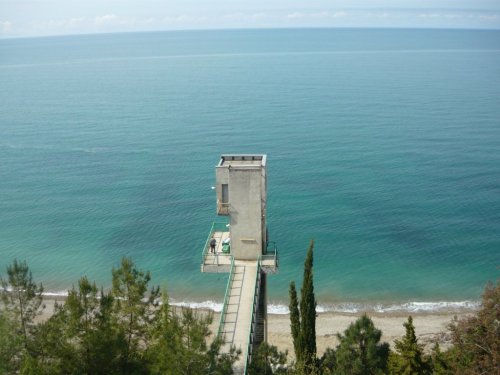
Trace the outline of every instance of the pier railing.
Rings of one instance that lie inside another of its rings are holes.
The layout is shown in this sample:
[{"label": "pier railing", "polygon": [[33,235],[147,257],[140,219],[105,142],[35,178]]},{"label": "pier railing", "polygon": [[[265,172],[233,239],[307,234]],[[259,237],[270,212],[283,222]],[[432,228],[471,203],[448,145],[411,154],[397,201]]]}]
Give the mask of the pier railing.
[{"label": "pier railing", "polygon": [[221,312],[217,337],[222,340],[223,345],[225,343],[225,339],[224,334],[225,336],[224,328],[225,320],[225,316],[228,306],[229,298],[229,294],[233,279],[234,275],[234,258],[231,258],[231,268],[228,282],[226,288],[224,299],[224,301]]},{"label": "pier railing", "polygon": [[276,242],[270,240],[267,244],[265,253],[260,257],[261,265],[263,269],[266,273],[269,272],[274,273],[278,270],[279,264],[279,257]]},{"label": "pier railing", "polygon": [[210,243],[212,237],[215,232],[229,232],[229,227],[228,229],[227,223],[219,222],[213,222],[211,228],[210,232],[206,240],[205,245],[203,249],[202,254],[203,259],[204,259],[208,252]]},{"label": "pier railing", "polygon": [[242,373],[247,374],[249,364],[251,363],[251,358],[253,353],[255,336],[256,336],[257,317],[258,313],[259,295],[260,289],[261,269],[260,265],[261,259],[260,256],[257,265],[257,271],[252,309],[252,316],[249,331],[247,343],[247,354],[245,362],[244,372]]}]

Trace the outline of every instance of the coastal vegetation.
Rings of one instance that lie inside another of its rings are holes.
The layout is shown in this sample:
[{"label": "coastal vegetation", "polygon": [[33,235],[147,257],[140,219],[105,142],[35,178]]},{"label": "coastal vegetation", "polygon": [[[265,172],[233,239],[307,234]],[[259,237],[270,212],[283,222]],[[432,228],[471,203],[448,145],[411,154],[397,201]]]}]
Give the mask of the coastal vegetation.
[{"label": "coastal vegetation", "polygon": [[297,363],[297,367],[304,373],[315,373],[317,365],[316,354],[316,301],[314,293],[313,270],[313,255],[314,241],[311,240],[307,253],[304,265],[303,281],[301,291],[301,300],[298,304],[295,282],[291,281],[289,290],[290,298],[290,306],[289,304],[290,313],[291,329]]},{"label": "coastal vegetation", "polygon": [[154,287],[149,289],[150,274],[137,269],[131,259],[123,258],[120,267],[112,270],[112,289],[106,292],[83,276],[78,282],[78,286],[71,289],[64,304],[56,304],[53,315],[46,321],[36,324],[34,319],[43,312],[42,295],[43,287],[34,283],[26,262],[15,261],[7,269],[7,278],[2,280],[2,308],[0,312],[0,374],[207,374],[232,374],[231,366],[239,354],[236,350],[226,353],[220,353],[220,343],[217,338],[210,341],[211,333],[209,327],[213,318],[211,313],[203,315],[192,309],[175,309],[169,304],[167,294]]},{"label": "coastal vegetation", "polygon": [[[443,353],[437,341],[429,354],[424,352],[424,348],[418,341],[412,316],[404,323],[405,335],[394,343],[394,350],[385,342],[381,343],[382,332],[375,327],[372,320],[366,315],[361,316],[345,330],[343,334],[337,334],[338,342],[337,348],[327,348],[321,359],[316,357],[316,337],[310,333],[315,332],[316,306],[313,281],[313,250],[314,244],[312,240],[306,254],[300,304],[298,300],[294,282],[290,282],[289,295],[290,323],[295,354],[295,363],[284,372],[282,367],[274,365],[275,373],[303,374],[312,375],[319,374],[352,375],[378,374],[403,375],[500,374],[500,279],[496,284],[488,283],[483,294],[481,308],[477,313],[461,320],[455,318],[448,327],[451,333],[452,343],[451,347]],[[286,354],[278,352],[276,348],[266,348],[267,352],[274,356],[274,360],[268,360],[269,368]]]},{"label": "coastal vegetation", "polygon": [[[1,279],[0,340],[0,374],[232,374],[232,365],[240,353],[233,347],[229,353],[222,353],[220,340],[212,337],[210,327],[214,315],[187,308],[176,308],[170,304],[167,293],[157,287],[150,287],[151,274],[138,269],[130,258],[123,258],[119,267],[112,270],[112,288],[107,292],[83,276],[69,292],[65,303],[56,304],[52,315],[45,321],[36,318],[46,309],[43,303],[43,285],[35,283],[27,263],[15,260],[7,268],[6,277]],[[462,374],[500,374],[500,281],[486,285],[480,310],[465,318],[451,320],[449,329],[452,344],[443,351],[437,342],[430,352],[425,352],[417,337],[412,316],[404,323],[405,333],[391,349],[387,343],[381,341],[382,333],[367,315],[361,316],[341,334],[337,334],[338,343],[335,348],[328,348],[321,357],[317,357],[315,332],[316,320],[313,274],[313,242],[310,243],[304,265],[304,274],[299,302],[294,282],[290,283],[290,319],[295,360],[290,362],[287,352],[281,352],[277,347],[264,343],[254,353],[248,374],[354,374],[434,374],[439,375]]]}]

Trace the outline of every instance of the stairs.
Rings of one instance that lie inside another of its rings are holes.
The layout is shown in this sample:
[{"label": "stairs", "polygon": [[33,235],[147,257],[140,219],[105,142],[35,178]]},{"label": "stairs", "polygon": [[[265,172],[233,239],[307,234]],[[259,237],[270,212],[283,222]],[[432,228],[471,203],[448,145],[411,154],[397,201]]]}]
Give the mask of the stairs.
[{"label": "stairs", "polygon": [[[238,360],[233,367],[234,374],[243,374],[254,347],[264,339],[264,310],[259,308],[260,304],[264,303],[259,296],[261,288],[261,275],[260,266],[258,261],[234,261],[234,263],[227,287],[223,311],[221,313],[221,319],[219,329],[219,336],[223,341],[221,352],[229,352],[231,345],[242,351]],[[260,331],[263,333],[255,334]]]},{"label": "stairs", "polygon": [[238,313],[240,308],[240,304],[243,286],[243,282],[245,278],[245,266],[239,265],[234,265],[230,278],[225,303],[225,310],[221,318],[221,325],[219,328],[219,336],[220,334],[223,340],[222,352],[229,352],[230,346],[234,345],[234,341],[238,319]]},{"label": "stairs", "polygon": [[267,310],[265,294],[266,288],[266,276],[263,272],[260,277],[260,284],[258,298],[258,304],[256,314],[256,326],[254,338],[254,346],[257,347],[266,340],[265,334],[266,330],[265,323],[266,319],[266,314]]}]

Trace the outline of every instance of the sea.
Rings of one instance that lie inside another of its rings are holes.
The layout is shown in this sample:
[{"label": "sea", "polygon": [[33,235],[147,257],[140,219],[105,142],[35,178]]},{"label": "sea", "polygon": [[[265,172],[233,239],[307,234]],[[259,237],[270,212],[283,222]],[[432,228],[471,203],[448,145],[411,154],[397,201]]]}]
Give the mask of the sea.
[{"label": "sea", "polygon": [[178,31],[0,39],[0,275],[6,279],[6,267],[15,259],[27,261],[36,282],[42,282],[48,295],[65,294],[84,275],[106,289],[111,286],[111,269],[119,267],[122,257],[131,257],[138,269],[151,272],[151,285],[161,285],[173,303],[221,309],[228,275],[200,273],[202,251],[213,221],[224,221],[216,215],[215,168],[221,154],[255,153],[268,155],[267,219],[270,239],[278,243],[279,273],[268,277],[269,312],[287,313],[289,283],[293,280],[300,286],[309,240],[314,239],[314,285],[319,311],[365,311],[386,312],[453,311],[477,308],[485,284],[500,277],[500,31],[480,30],[346,29],[265,29],[261,30]]}]

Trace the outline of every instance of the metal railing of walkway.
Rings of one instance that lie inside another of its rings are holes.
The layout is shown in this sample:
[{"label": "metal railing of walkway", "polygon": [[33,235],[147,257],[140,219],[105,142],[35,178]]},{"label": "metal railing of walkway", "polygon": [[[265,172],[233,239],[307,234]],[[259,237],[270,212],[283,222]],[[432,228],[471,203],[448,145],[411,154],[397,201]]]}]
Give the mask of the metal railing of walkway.
[{"label": "metal railing of walkway", "polygon": [[254,346],[254,342],[256,331],[257,318],[260,289],[260,283],[261,275],[260,264],[261,260],[260,257],[257,263],[257,270],[255,286],[254,294],[254,298],[252,306],[252,314],[251,323],[249,329],[247,349],[247,357],[245,361],[244,374],[247,374],[249,364],[251,363],[251,359],[253,352]]}]

